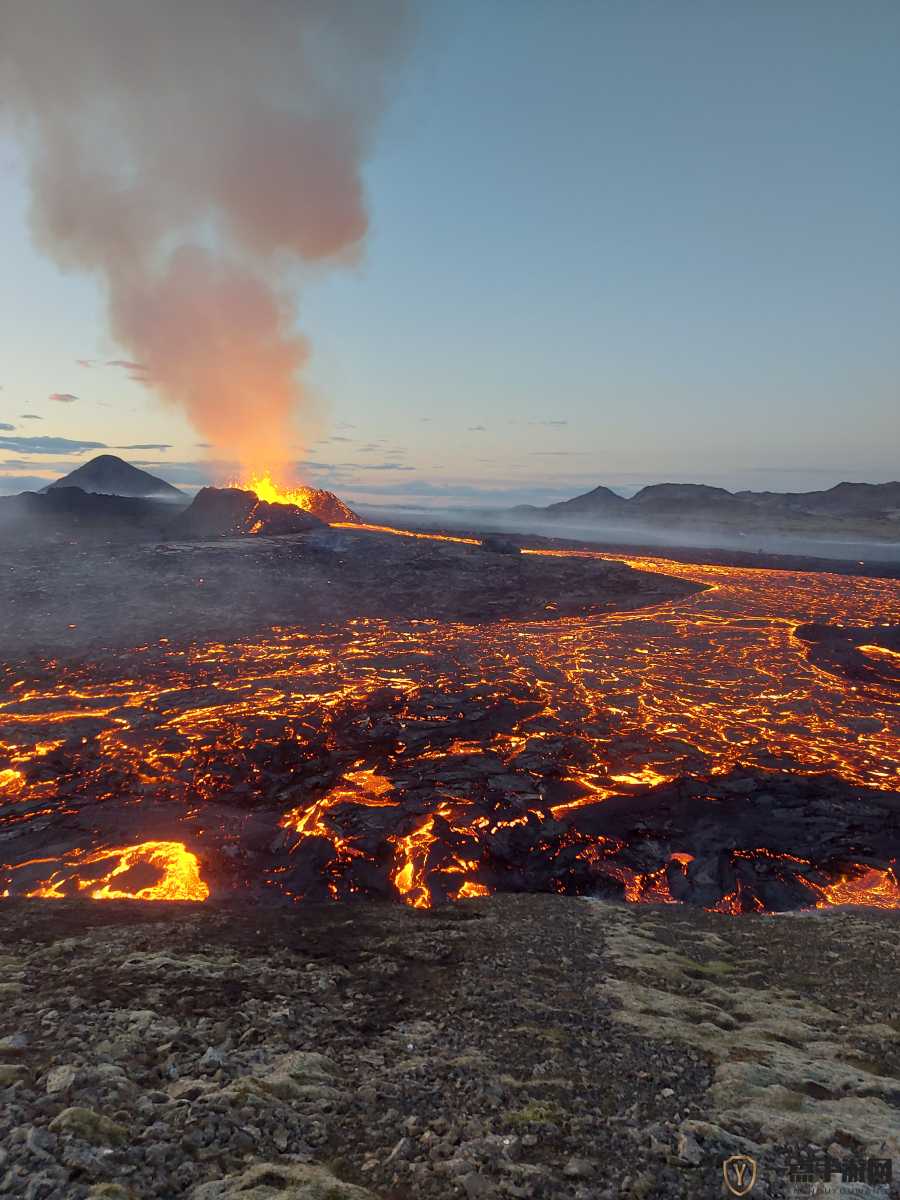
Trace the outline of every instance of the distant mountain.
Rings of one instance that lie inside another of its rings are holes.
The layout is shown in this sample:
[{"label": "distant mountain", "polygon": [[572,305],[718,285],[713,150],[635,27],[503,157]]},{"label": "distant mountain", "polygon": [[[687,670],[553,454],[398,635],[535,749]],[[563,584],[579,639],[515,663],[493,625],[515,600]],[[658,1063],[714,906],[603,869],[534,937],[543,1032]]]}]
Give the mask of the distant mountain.
[{"label": "distant mountain", "polygon": [[804,493],[785,493],[741,491],[735,494],[738,498],[747,500],[758,507],[771,508],[788,508],[810,513],[846,516],[868,516],[890,518],[900,516],[900,482],[877,484],[843,482],[827,490]]},{"label": "distant mountain", "polygon": [[768,531],[824,536],[835,533],[857,533],[900,541],[900,481],[882,484],[841,483],[825,491],[805,493],[743,492],[734,493],[709,485],[668,483],[646,486],[627,501],[603,485],[570,500],[543,507],[523,506],[509,510],[510,515],[542,521],[566,521],[583,524],[617,524],[628,528],[642,526],[685,530],[720,529],[745,534]]},{"label": "distant mountain", "polygon": [[635,494],[627,503],[630,508],[638,507],[644,512],[670,512],[674,510],[691,511],[699,509],[706,510],[719,505],[730,505],[736,497],[725,489],[708,485],[664,483],[646,486]]},{"label": "distant mountain", "polygon": [[567,501],[557,502],[537,511],[556,517],[577,518],[583,516],[599,516],[620,515],[628,503],[625,499],[605,486],[599,486],[591,491]]},{"label": "distant mountain", "polygon": [[76,487],[88,493],[140,498],[162,498],[187,500],[186,496],[178,489],[164,480],[133,466],[117,456],[105,454],[94,458],[48,486],[45,491],[60,488]]}]

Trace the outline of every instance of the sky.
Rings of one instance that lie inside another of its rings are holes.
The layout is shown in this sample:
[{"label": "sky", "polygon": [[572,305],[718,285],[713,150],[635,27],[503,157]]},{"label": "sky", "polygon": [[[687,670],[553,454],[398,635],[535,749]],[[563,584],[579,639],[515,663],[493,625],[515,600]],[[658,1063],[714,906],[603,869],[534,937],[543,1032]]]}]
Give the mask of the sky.
[{"label": "sky", "polygon": [[[893,0],[768,2],[462,0],[418,5],[412,45],[390,80],[388,103],[364,169],[371,228],[358,263],[298,275],[298,323],[311,348],[305,374],[314,410],[297,442],[297,480],[331,488],[352,500],[386,504],[549,502],[603,483],[625,490],[672,479],[762,490],[812,490],[847,479],[880,482],[900,477],[900,138],[900,7]],[[97,277],[60,270],[31,243],[25,159],[9,128],[0,128],[0,490],[12,492],[58,476],[106,448],[186,488],[228,477],[228,463],[207,461],[201,435],[140,376],[108,332],[105,293]]]}]

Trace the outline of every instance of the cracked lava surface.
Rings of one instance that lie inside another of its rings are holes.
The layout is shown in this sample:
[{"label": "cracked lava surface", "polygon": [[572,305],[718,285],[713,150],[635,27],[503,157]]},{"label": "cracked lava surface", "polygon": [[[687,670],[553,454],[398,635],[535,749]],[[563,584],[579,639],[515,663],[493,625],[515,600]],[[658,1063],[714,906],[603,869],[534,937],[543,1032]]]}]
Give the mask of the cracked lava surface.
[{"label": "cracked lava surface", "polygon": [[[191,899],[244,894],[286,900],[387,896],[420,906],[508,889],[620,895],[628,901],[686,901],[733,913],[849,902],[900,907],[896,857],[900,732],[892,652],[870,634],[860,649],[868,662],[887,662],[885,677],[861,678],[812,658],[796,629],[811,622],[873,630],[900,622],[900,585],[896,581],[683,563],[603,554],[603,558],[701,583],[707,590],[651,608],[597,616],[483,624],[360,619],[317,633],[284,627],[226,644],[153,644],[96,664],[10,680],[0,710],[0,895]],[[817,851],[816,820],[827,824],[828,856]],[[804,837],[782,819],[787,809],[800,816]],[[590,551],[526,551],[575,557]]]}]

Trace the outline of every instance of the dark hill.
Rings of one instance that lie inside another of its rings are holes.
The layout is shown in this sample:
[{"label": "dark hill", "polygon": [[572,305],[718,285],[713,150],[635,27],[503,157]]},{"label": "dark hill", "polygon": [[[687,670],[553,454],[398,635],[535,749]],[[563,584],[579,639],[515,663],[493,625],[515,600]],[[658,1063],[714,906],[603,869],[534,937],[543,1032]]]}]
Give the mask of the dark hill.
[{"label": "dark hill", "polygon": [[15,539],[62,535],[86,535],[90,537],[130,538],[160,535],[172,516],[172,503],[152,499],[91,493],[76,487],[54,485],[53,489],[41,493],[25,492],[15,496],[0,498],[0,535]]},{"label": "dark hill", "polygon": [[662,529],[735,531],[743,535],[756,532],[806,534],[811,536],[854,535],[900,540],[900,482],[877,484],[841,483],[828,490],[808,493],[744,492],[733,493],[721,487],[686,483],[666,483],[646,486],[627,501],[603,485],[570,500],[539,508],[525,505],[509,511],[512,515],[540,520],[569,520],[583,524],[617,523],[636,529],[642,525]]},{"label": "dark hill", "polygon": [[877,485],[862,483],[841,482],[830,489],[805,493],[788,493],[743,491],[736,494],[738,498],[745,500],[760,508],[771,509],[788,509],[801,512],[848,517],[881,517],[889,519],[900,514],[900,482],[895,481]]},{"label": "dark hill", "polygon": [[589,492],[567,501],[557,502],[540,511],[555,517],[569,517],[622,515],[628,502],[610,489],[601,485]]},{"label": "dark hill", "polygon": [[644,509],[665,509],[673,507],[707,507],[720,503],[728,503],[735,500],[735,496],[725,489],[701,484],[685,484],[665,483],[646,486],[634,495],[629,504],[638,505]]},{"label": "dark hill", "polygon": [[48,486],[45,491],[61,488],[78,487],[84,492],[127,497],[186,499],[184,493],[164,480],[131,465],[117,456],[105,454],[94,458]]}]

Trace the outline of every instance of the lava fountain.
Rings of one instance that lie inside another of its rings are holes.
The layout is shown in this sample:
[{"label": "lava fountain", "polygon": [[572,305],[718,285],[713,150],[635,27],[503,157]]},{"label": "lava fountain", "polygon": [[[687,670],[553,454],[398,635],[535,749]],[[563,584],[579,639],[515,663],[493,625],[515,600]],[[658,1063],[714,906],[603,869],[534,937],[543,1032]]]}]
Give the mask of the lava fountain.
[{"label": "lava fountain", "polygon": [[324,489],[300,485],[282,486],[274,481],[271,471],[252,473],[246,478],[230,482],[227,486],[253,493],[261,503],[292,505],[310,513],[329,523],[355,524],[359,521],[352,509],[331,492]]}]

